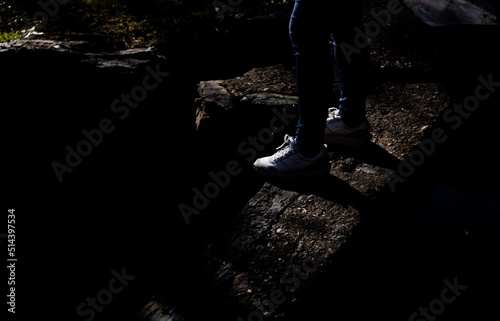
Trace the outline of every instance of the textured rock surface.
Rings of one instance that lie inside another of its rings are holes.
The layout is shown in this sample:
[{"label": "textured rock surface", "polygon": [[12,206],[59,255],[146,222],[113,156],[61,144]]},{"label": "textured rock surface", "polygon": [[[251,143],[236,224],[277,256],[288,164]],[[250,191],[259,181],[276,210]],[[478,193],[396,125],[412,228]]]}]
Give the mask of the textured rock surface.
[{"label": "textured rock surface", "polygon": [[272,108],[293,105],[298,103],[295,88],[295,78],[293,72],[283,67],[283,65],[261,68],[255,68],[249,71],[240,77],[226,80],[215,80],[203,81],[199,83],[198,92],[200,97],[196,101],[198,105],[196,113],[196,127],[199,131],[204,129],[225,126],[224,122],[228,110],[236,109],[233,112],[240,115],[232,115],[231,119],[245,119],[245,115],[248,109],[240,108],[243,106],[255,106]]},{"label": "textured rock surface", "polygon": [[442,26],[463,24],[484,25],[498,25],[498,7],[496,8],[491,4],[486,1],[478,0],[404,0],[405,4],[409,6],[420,19],[430,26]]},{"label": "textured rock surface", "polygon": [[160,61],[164,62],[166,59],[160,55],[153,47],[141,48],[133,48],[125,50],[111,51],[104,46],[101,46],[99,42],[83,40],[58,40],[34,39],[37,37],[29,37],[19,39],[6,43],[0,43],[0,55],[14,55],[27,57],[44,54],[47,55],[57,56],[62,60],[74,60],[74,62],[81,62],[97,68],[127,75],[132,75],[142,68],[154,61]]},{"label": "textured rock surface", "polygon": [[[167,291],[159,293],[138,316],[138,320],[235,320],[239,315],[245,320],[268,300],[272,293],[282,293],[287,297],[284,301],[263,315],[275,320],[288,317],[287,310],[300,300],[301,290],[308,288],[353,234],[360,225],[364,217],[377,214],[377,203],[387,190],[387,185],[395,173],[398,165],[429,132],[431,125],[450,102],[450,98],[439,84],[431,83],[402,84],[386,82],[375,87],[367,102],[368,119],[373,125],[373,141],[364,148],[356,151],[332,146],[329,153],[331,161],[331,175],[325,179],[312,182],[295,182],[273,181],[266,183],[234,219],[229,230],[225,232],[199,256],[197,267],[193,272],[189,284],[181,293]],[[225,85],[224,94],[201,97],[205,104],[213,97],[218,97],[218,104],[228,100],[227,92],[241,99],[233,109],[244,102],[271,108],[283,97],[265,92],[245,93],[244,89],[236,90],[228,84],[246,84],[241,78],[253,76],[255,71],[250,71],[244,76],[224,81],[204,82],[202,93],[206,93],[206,84]],[[258,69],[262,80],[259,84],[271,81],[276,67]],[[296,268],[303,272],[303,279],[296,283],[290,281]],[[254,110],[254,117],[258,117],[261,110]],[[237,118],[243,116],[236,114],[229,114]],[[231,118],[226,118],[224,122],[232,122]],[[287,102],[296,98],[289,96]],[[221,107],[221,112],[229,112]],[[298,291],[291,291],[295,286]]]},{"label": "textured rock surface", "polygon": [[[388,184],[397,172],[403,158],[407,160],[423,139],[431,137],[435,128],[450,130],[443,121],[443,112],[473,90],[477,84],[477,73],[491,73],[494,47],[490,40],[496,30],[467,28],[442,30],[438,33],[422,23],[409,9],[405,9],[392,23],[370,42],[372,64],[371,77],[372,86],[367,101],[367,116],[372,126],[373,138],[371,143],[359,150],[329,146],[331,170],[327,179],[311,182],[268,181],[232,219],[228,229],[200,254],[183,289],[177,290],[165,288],[157,294],[138,316],[138,320],[347,320],[359,320],[382,316],[391,320],[406,320],[420,305],[424,306],[439,293],[444,275],[451,281],[457,274],[470,276],[481,267],[475,262],[463,260],[463,252],[471,256],[480,245],[468,243],[459,223],[440,234],[439,246],[427,232],[435,228],[445,231],[423,214],[411,224],[413,207],[420,206],[412,202],[397,207],[408,187],[402,186],[403,192],[389,193]],[[225,128],[231,123],[249,124],[249,128],[236,128],[244,132],[253,133],[261,129],[249,119],[262,118],[264,123],[272,116],[263,112],[273,104],[274,95],[290,96],[286,99],[293,102],[296,96],[293,70],[282,66],[253,69],[242,76],[218,82],[231,96],[234,108],[223,111],[216,123]],[[412,176],[411,180],[427,180],[408,194],[426,193],[430,179],[425,168]],[[434,173],[449,171],[453,177],[463,177],[462,167],[453,158]],[[435,262],[449,246],[452,242],[457,248],[448,255],[456,264],[437,266]],[[370,1],[364,21],[374,20],[369,13],[373,6],[383,11],[387,1]],[[492,209],[499,204],[488,199],[489,204],[477,207],[489,212],[488,221],[493,222]],[[465,52],[462,43],[464,35],[478,45]],[[487,59],[475,49],[480,46],[490,53]],[[204,98],[200,94],[199,111],[204,109]],[[465,154],[460,141],[458,153],[460,159]],[[422,167],[433,166],[431,156]],[[433,255],[424,254],[437,248],[441,250]],[[462,66],[466,56],[472,65]],[[449,234],[460,241],[456,243],[449,239]],[[410,232],[413,239],[408,241],[407,236]],[[478,310],[471,307],[473,316]],[[209,127],[207,134],[217,126]]]},{"label": "textured rock surface", "polygon": [[[252,174],[249,154],[240,155],[237,147],[270,127],[271,109],[289,108],[296,100],[294,72],[290,66],[259,68],[242,75],[253,66],[273,65],[281,61],[256,62],[251,51],[243,58],[213,45],[216,54],[224,53],[236,57],[233,65],[225,65],[226,58],[216,63],[196,43],[182,64],[169,57],[177,68],[163,85],[124,122],[110,111],[110,103],[142,83],[143,72],[125,78],[138,62],[157,58],[146,53],[130,54],[127,59],[106,59],[118,53],[85,36],[71,36],[58,42],[40,43],[41,50],[8,50],[2,52],[5,91],[12,97],[3,109],[7,112],[9,164],[11,181],[19,185],[15,195],[24,201],[32,195],[32,237],[40,241],[25,247],[41,256],[23,255],[42,272],[28,275],[41,309],[31,309],[34,314],[46,308],[47,288],[54,288],[59,298],[54,314],[66,309],[64,320],[75,318],[75,307],[107,286],[110,269],[123,267],[136,278],[96,319],[130,319],[142,308],[141,320],[372,320],[408,320],[411,314],[440,296],[445,278],[470,287],[435,320],[489,320],[488,307],[497,314],[498,297],[490,292],[498,286],[499,226],[498,153],[494,147],[498,139],[498,99],[485,102],[455,131],[443,119],[443,109],[449,110],[475,92],[479,75],[492,75],[495,82],[500,74],[493,66],[500,56],[495,39],[500,39],[489,26],[438,28],[427,27],[407,8],[370,43],[372,63],[370,74],[371,91],[366,104],[374,136],[372,142],[360,151],[330,146],[331,176],[314,182],[266,182]],[[49,163],[65,157],[65,145],[75,146],[83,138],[81,130],[96,128],[100,119],[110,116],[118,128],[72,176],[68,183],[53,189],[47,182],[58,183]],[[200,80],[225,78],[204,73],[194,79],[189,72],[205,65],[229,69],[245,63],[238,73],[224,71],[235,78],[215,81],[226,100],[211,110],[205,129],[194,134],[192,92]],[[239,162],[243,171],[186,227],[177,207],[180,202],[191,204],[194,188],[202,189],[231,159]],[[424,137],[429,138],[435,128],[445,128],[450,139],[433,153],[395,194],[387,193],[387,184],[401,163]],[[56,280],[38,277],[53,274],[53,266],[46,264],[46,248],[63,240],[74,247],[64,252]],[[254,156],[264,156],[280,143],[282,131]],[[369,10],[378,3],[377,11],[385,8],[388,0],[372,0],[364,17],[372,21]],[[257,50],[268,56],[272,50],[260,41]],[[45,233],[53,228],[54,222],[65,225],[55,233]],[[50,218],[39,214],[41,208],[50,210]],[[236,35],[246,44],[251,43],[243,34]],[[249,48],[228,42],[228,47]],[[477,298],[477,305],[470,305],[470,298]],[[32,175],[34,168],[44,175]],[[178,99],[166,95],[170,90]]]}]

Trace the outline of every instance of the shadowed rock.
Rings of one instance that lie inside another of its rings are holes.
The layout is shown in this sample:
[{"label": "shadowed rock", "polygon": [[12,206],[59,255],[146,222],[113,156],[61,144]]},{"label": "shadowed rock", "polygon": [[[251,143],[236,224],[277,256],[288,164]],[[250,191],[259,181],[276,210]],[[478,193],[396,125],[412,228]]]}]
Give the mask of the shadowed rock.
[{"label": "shadowed rock", "polygon": [[36,37],[28,37],[19,39],[6,43],[0,43],[0,55],[13,55],[22,56],[28,58],[32,56],[45,55],[61,57],[60,59],[74,60],[76,63],[80,62],[101,69],[116,73],[127,75],[132,75],[142,69],[153,61],[165,61],[166,59],[158,53],[154,47],[138,48],[134,48],[123,50],[110,50],[104,43],[86,40],[62,40],[32,39]]},{"label": "shadowed rock", "polygon": [[480,0],[403,0],[423,22],[431,26],[441,26],[467,24],[478,25],[498,25],[498,9],[486,1]]}]

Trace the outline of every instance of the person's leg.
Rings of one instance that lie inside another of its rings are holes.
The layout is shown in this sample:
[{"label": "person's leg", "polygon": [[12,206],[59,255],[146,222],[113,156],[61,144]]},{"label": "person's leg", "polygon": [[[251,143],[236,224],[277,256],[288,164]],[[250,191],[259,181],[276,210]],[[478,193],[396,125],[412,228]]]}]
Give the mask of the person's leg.
[{"label": "person's leg", "polygon": [[340,116],[346,125],[355,127],[361,124],[366,118],[365,106],[366,92],[366,82],[368,59],[368,52],[367,47],[363,48],[356,46],[355,38],[356,34],[356,26],[363,31],[362,16],[362,0],[349,0],[342,3],[333,14],[334,16],[332,29],[334,38],[335,56],[341,94],[339,109]]},{"label": "person's leg", "polygon": [[327,150],[324,146],[325,125],[329,102],[329,94],[332,88],[332,73],[331,54],[329,48],[329,39],[330,35],[327,12],[326,8],[330,1],[316,0],[296,0],[290,23],[290,34],[292,45],[295,50],[297,74],[297,88],[299,96],[299,119],[295,138],[285,136],[285,141],[275,154],[257,159],[254,164],[254,169],[259,173],[267,176],[286,177],[298,177],[302,175],[309,177],[328,174],[330,167]]},{"label": "person's leg", "polygon": [[[371,140],[370,125],[366,118],[365,104],[366,94],[366,80],[368,65],[367,39],[359,39],[359,31],[363,29],[362,18],[362,0],[339,1],[332,12],[332,32],[335,40],[334,45],[334,52],[341,92],[339,107],[330,109],[325,129],[325,142],[329,144],[336,144],[354,146],[362,146]],[[360,44],[360,40],[366,42]]]},{"label": "person's leg", "polygon": [[297,87],[299,99],[299,118],[296,135],[300,148],[304,155],[312,157],[320,151],[324,142],[324,131],[332,83],[332,59],[328,41],[331,33],[329,29],[328,17],[326,13],[328,7],[323,1],[307,0],[296,0],[289,27],[290,36],[295,53],[296,64]]}]

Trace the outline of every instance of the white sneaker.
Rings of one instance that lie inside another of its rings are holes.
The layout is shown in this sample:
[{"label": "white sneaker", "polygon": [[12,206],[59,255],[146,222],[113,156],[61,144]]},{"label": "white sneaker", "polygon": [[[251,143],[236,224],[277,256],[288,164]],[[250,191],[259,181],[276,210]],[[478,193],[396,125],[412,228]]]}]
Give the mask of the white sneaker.
[{"label": "white sneaker", "polygon": [[319,153],[315,156],[311,158],[305,157],[300,151],[296,138],[285,135],[284,142],[281,146],[277,148],[277,152],[270,156],[257,159],[254,164],[254,168],[257,173],[262,175],[283,178],[313,178],[328,175],[330,168],[329,157],[325,146],[323,146]]},{"label": "white sneaker", "polygon": [[327,119],[325,130],[325,142],[328,144],[338,144],[352,146],[360,146],[371,141],[370,129],[370,125],[366,119],[357,127],[349,127],[343,122],[339,113],[339,109],[335,108],[329,108],[329,116]]}]

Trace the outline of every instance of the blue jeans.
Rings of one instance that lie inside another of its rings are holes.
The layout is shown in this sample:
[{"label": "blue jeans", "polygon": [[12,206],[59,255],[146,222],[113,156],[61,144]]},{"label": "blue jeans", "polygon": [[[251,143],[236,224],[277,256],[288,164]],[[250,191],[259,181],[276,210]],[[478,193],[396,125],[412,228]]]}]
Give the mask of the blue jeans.
[{"label": "blue jeans", "polygon": [[329,42],[332,35],[335,39],[334,46],[334,56],[338,72],[341,95],[339,108],[343,121],[349,125],[355,126],[361,123],[365,118],[365,74],[368,57],[365,50],[347,51],[348,57],[341,48],[342,43],[354,46],[355,26],[362,27],[362,0],[296,0],[290,22],[289,31],[296,58],[297,86],[299,98],[299,118],[296,135],[302,150],[312,153],[319,151],[324,141],[324,131],[330,99],[332,93],[334,73],[331,49]]}]

